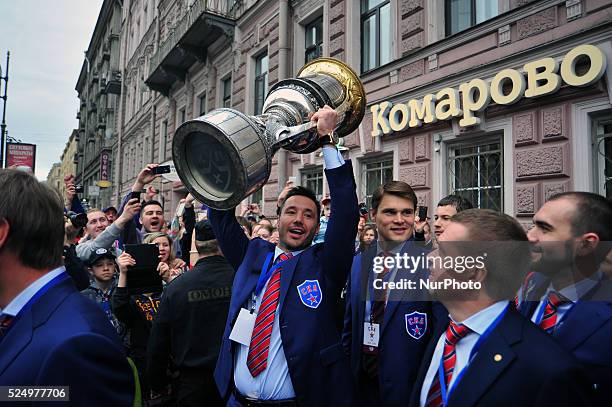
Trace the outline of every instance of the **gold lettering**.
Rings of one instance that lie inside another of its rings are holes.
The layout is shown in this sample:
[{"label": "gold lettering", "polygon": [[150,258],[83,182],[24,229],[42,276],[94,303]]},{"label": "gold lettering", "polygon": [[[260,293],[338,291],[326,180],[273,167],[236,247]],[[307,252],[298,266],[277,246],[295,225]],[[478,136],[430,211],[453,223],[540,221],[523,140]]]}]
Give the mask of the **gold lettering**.
[{"label": "gold lettering", "polygon": [[436,99],[433,94],[428,94],[423,97],[422,101],[417,100],[413,99],[408,102],[408,106],[410,109],[410,116],[409,127],[417,127],[421,126],[423,122],[427,124],[437,121],[437,119],[434,115],[435,109],[434,103]]},{"label": "gold lettering", "polygon": [[[606,66],[606,58],[600,49],[595,46],[586,44],[574,48],[566,54],[561,64],[560,74],[564,81],[571,86],[582,87],[587,86],[599,80],[605,72]],[[586,56],[590,61],[590,68],[584,75],[578,76],[575,69],[580,56]]]},{"label": "gold lettering", "polygon": [[[408,123],[409,117],[408,107],[404,104],[399,103],[393,106],[389,113],[389,121],[391,129],[396,132],[402,131],[408,127]],[[398,116],[401,116],[401,120],[398,119]]]},{"label": "gold lettering", "polygon": [[[501,105],[510,105],[517,102],[522,98],[526,85],[526,81],[521,73],[513,69],[504,69],[494,76],[490,86],[491,98],[497,103]],[[513,83],[509,94],[504,96],[503,88],[506,79]]]},{"label": "gold lettering", "polygon": [[371,135],[372,137],[376,137],[382,134],[389,134],[391,131],[387,117],[388,117],[388,113],[392,105],[390,102],[385,101],[385,102],[371,106],[373,125]]},{"label": "gold lettering", "polygon": [[[459,90],[462,94],[462,105],[464,113],[463,117],[459,122],[460,126],[469,126],[478,125],[481,120],[473,115],[473,112],[478,112],[484,110],[488,105],[490,101],[490,94],[486,82],[481,79],[474,79],[469,82],[460,84]],[[478,91],[478,98],[475,97],[475,92]]]},{"label": "gold lettering", "polygon": [[529,98],[534,97],[541,96],[556,92],[560,88],[561,84],[559,75],[557,74],[558,66],[557,62],[552,58],[544,58],[524,65],[524,69],[527,75],[527,88],[525,92],[525,97]]},{"label": "gold lettering", "polygon": [[448,87],[439,91],[436,95],[436,99],[438,102],[436,106],[435,115],[438,120],[445,120],[449,119],[453,117],[460,117],[463,111],[459,108],[460,104],[459,92],[455,89]]}]

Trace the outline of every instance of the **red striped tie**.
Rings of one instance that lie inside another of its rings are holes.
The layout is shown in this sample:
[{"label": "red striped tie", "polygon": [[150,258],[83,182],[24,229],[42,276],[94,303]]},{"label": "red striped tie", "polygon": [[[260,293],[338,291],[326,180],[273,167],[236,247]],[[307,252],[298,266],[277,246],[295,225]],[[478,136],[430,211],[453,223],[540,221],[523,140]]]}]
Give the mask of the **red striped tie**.
[{"label": "red striped tie", "polygon": [[551,290],[548,295],[543,317],[539,325],[545,331],[550,334],[553,332],[557,322],[557,308],[562,305],[572,302],[559,294]]},{"label": "red striped tie", "polygon": [[[443,362],[445,382],[447,390],[452,377],[456,361],[456,356],[455,347],[457,343],[471,331],[467,326],[451,321],[449,326],[446,332],[443,353]],[[435,376],[427,396],[425,407],[437,407],[443,405],[439,376],[436,369]]]},{"label": "red striped tie", "polygon": [[[266,369],[271,335],[274,323],[275,313],[278,303],[280,292],[280,275],[281,267],[278,267],[273,273],[269,281],[259,308],[251,338],[247,360],[247,366],[252,376],[256,377]],[[277,259],[275,263],[278,264],[293,257],[291,253],[282,253]]]},{"label": "red striped tie", "polygon": [[13,316],[6,314],[2,315],[0,315],[0,339],[2,339],[5,335],[9,328],[14,318]]}]

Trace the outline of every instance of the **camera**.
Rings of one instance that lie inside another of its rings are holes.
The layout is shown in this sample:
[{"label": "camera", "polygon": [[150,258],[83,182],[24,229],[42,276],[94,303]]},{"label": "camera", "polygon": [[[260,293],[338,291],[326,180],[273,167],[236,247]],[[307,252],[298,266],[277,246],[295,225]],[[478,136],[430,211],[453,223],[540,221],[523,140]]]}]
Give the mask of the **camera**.
[{"label": "camera", "polygon": [[72,211],[68,211],[66,215],[76,229],[80,229],[86,226],[86,225],[88,221],[87,215],[84,213],[76,213]]},{"label": "camera", "polygon": [[359,203],[359,212],[361,216],[367,216],[369,211],[365,203]]},{"label": "camera", "polygon": [[75,185],[75,193],[79,194],[84,192],[84,190],[83,185],[77,184],[79,185]]}]

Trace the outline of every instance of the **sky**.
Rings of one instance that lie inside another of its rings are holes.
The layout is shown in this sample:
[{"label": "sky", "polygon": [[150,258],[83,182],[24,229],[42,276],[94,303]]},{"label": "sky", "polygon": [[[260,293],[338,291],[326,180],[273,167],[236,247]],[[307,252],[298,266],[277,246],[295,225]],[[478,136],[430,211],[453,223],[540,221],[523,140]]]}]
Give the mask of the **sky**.
[{"label": "sky", "polygon": [[[0,63],[3,77],[6,72],[6,52],[10,50],[9,74],[6,110],[6,122],[8,135],[24,142],[37,145],[35,174],[40,181],[45,180],[53,163],[58,162],[72,130],[78,127],[77,114],[79,102],[75,87],[84,58],[84,52],[88,47],[103,0],[0,0]],[[0,93],[4,96],[4,79]]]}]

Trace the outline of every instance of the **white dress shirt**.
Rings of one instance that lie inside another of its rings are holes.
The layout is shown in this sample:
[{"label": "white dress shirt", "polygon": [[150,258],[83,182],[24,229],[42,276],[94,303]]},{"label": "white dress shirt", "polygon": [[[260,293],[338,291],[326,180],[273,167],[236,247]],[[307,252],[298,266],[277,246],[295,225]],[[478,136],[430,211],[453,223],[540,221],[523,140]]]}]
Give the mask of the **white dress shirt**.
[{"label": "white dress shirt", "polygon": [[[455,347],[456,357],[455,367],[448,388],[451,392],[456,380],[464,369],[469,365],[469,360],[470,354],[480,337],[489,327],[502,313],[507,308],[509,301],[506,300],[497,302],[469,317],[461,323],[471,329],[469,333],[457,343]],[[438,373],[439,368],[443,353],[446,331],[439,338],[422,387],[420,397],[420,406],[425,406],[428,394],[434,378]]]}]

